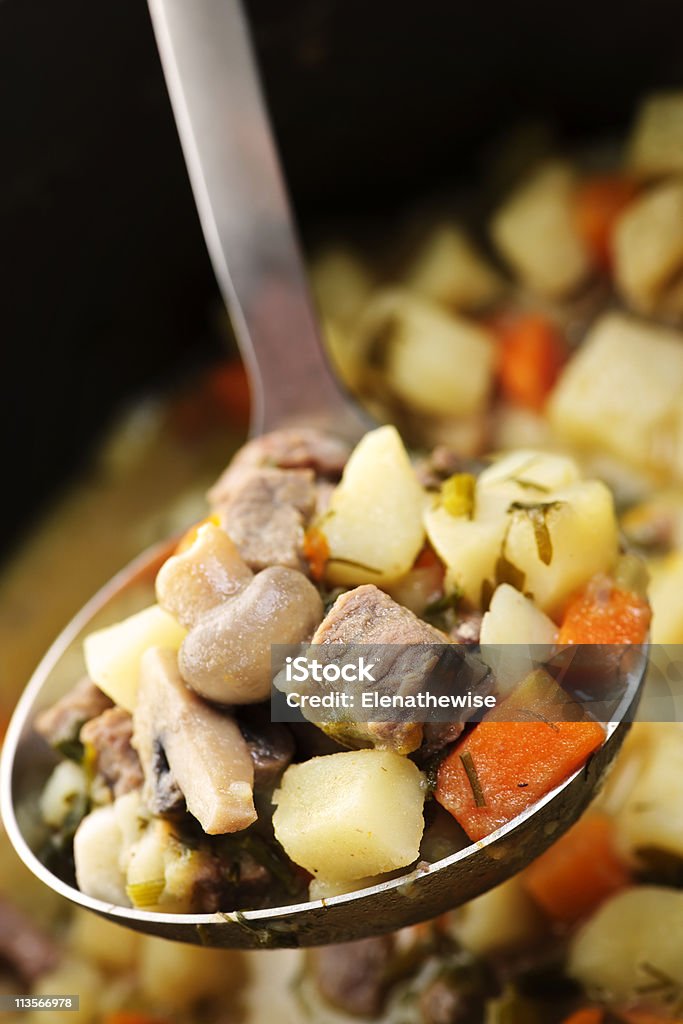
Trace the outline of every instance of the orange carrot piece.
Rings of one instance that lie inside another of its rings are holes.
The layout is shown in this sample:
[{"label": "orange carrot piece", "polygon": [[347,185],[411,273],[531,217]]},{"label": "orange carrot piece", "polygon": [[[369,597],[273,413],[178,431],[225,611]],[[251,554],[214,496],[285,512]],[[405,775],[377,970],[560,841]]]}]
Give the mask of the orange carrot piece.
[{"label": "orange carrot piece", "polygon": [[558,644],[616,644],[641,644],[646,640],[651,618],[651,610],[646,600],[633,592],[598,583],[590,585],[569,603],[563,618],[558,638]]},{"label": "orange carrot piece", "polygon": [[587,1007],[579,1010],[573,1013],[563,1021],[563,1024],[603,1024],[604,1018],[604,1012],[601,1008]]},{"label": "orange carrot piece", "polygon": [[577,187],[573,203],[573,218],[576,229],[589,251],[596,266],[607,271],[611,270],[612,261],[611,240],[614,227],[618,217],[635,196],[638,187],[634,181],[619,175],[592,176]]},{"label": "orange carrot piece", "polygon": [[[438,771],[435,797],[455,818],[473,842],[482,839],[527,809],[577,770],[604,741],[605,733],[601,725],[593,721],[563,722],[487,720],[486,718],[442,762]],[[496,710],[496,719],[504,718],[504,702]]]},{"label": "orange carrot piece", "polygon": [[220,526],[220,518],[217,513],[213,513],[189,527],[179,540],[174,552],[176,554],[180,554],[189,549],[194,543],[197,538],[198,531],[203,526],[210,523],[216,526]]},{"label": "orange carrot piece", "polygon": [[310,566],[311,577],[316,581],[321,581],[324,577],[330,552],[326,537],[322,531],[315,527],[311,527],[304,533],[303,553]]},{"label": "orange carrot piece", "polygon": [[499,341],[498,355],[500,388],[504,398],[513,403],[535,410],[541,411],[567,357],[567,346],[558,329],[545,317],[535,312],[501,317],[492,324]]},{"label": "orange carrot piece", "polygon": [[565,925],[571,925],[587,916],[610,896],[629,885],[632,880],[631,871],[618,854],[614,843],[614,825],[606,815],[591,812],[576,824],[536,860],[525,869],[520,876],[523,886],[552,921]]},{"label": "orange carrot piece", "polygon": [[632,1010],[627,1012],[619,1011],[619,1020],[621,1020],[626,1024],[683,1024],[683,1020],[679,1017],[673,1018],[667,1015],[660,1015],[651,1011],[643,1010]]}]

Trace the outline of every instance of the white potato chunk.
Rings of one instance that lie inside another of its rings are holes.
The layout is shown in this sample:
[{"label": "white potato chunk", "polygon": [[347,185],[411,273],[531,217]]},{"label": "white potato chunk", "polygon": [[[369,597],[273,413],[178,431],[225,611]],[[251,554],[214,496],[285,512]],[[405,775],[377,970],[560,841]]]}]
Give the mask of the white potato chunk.
[{"label": "white potato chunk", "polygon": [[245,977],[245,956],[239,951],[214,949],[177,943],[151,936],[140,936],[140,951],[138,977],[141,993],[156,1009],[161,1007],[178,1012],[187,1012],[196,1002],[224,995],[226,999],[235,999],[239,988]]},{"label": "white potato chunk", "polygon": [[[595,480],[581,482],[553,491],[548,497],[547,512],[543,510],[543,503],[536,506],[540,513],[523,509],[513,511],[504,550],[505,558],[524,574],[524,590],[531,595],[535,604],[552,618],[559,615],[568,599],[597,573],[607,572],[613,568],[618,554],[618,530],[612,494],[604,484]],[[547,539],[546,546],[542,544],[543,534]]]},{"label": "white potato chunk", "polygon": [[138,953],[139,934],[80,908],[74,908],[69,927],[67,943],[70,949],[82,958],[93,961],[96,965],[105,969],[119,972],[129,970],[136,964]]},{"label": "white potato chunk", "polygon": [[40,999],[41,997],[72,994],[79,996],[79,1011],[52,1008],[48,1011],[35,1010],[27,1016],[28,1024],[43,1024],[48,1018],[51,1024],[73,1024],[75,1019],[80,1024],[94,1024],[101,1019],[103,993],[106,983],[102,973],[89,962],[68,955],[52,970],[41,975],[31,988],[31,996]]},{"label": "white potato chunk", "polygon": [[77,829],[74,838],[74,857],[76,878],[79,889],[91,897],[120,906],[131,906],[126,890],[126,871],[128,851],[140,838],[147,826],[147,820],[140,798],[140,793],[136,790],[118,798],[114,803],[94,810],[83,819]]},{"label": "white potato chunk", "polygon": [[629,162],[633,169],[646,177],[680,173],[683,172],[683,91],[669,91],[655,94],[649,97],[642,103],[638,112],[629,147]]},{"label": "white potato chunk", "polygon": [[83,769],[73,761],[65,760],[57,765],[51,774],[41,794],[40,801],[40,809],[43,820],[49,825],[58,829],[64,822],[70,812],[78,801],[86,798],[89,786],[87,777]]},{"label": "white potato chunk", "polygon": [[334,247],[321,254],[315,259],[311,268],[311,281],[314,294],[324,316],[344,326],[353,321],[369,298],[373,287],[372,277],[366,265],[355,255],[343,247]]},{"label": "white potato chunk", "polygon": [[580,477],[579,468],[574,460],[565,456],[525,449],[523,449],[502,457],[481,473],[477,481],[475,504],[477,519],[487,521],[494,520],[505,514],[513,502],[542,501],[550,492],[576,482]]},{"label": "white potato chunk", "polygon": [[425,512],[425,524],[429,541],[447,568],[446,581],[447,592],[461,591],[467,602],[475,607],[481,606],[483,582],[495,579],[496,562],[500,558],[505,532],[505,522],[502,517],[495,521],[481,522],[450,514],[442,505],[436,505]]},{"label": "white potato chunk", "polygon": [[628,303],[637,310],[647,313],[662,311],[683,313],[683,301],[679,307],[675,305],[683,296],[683,292],[674,285],[683,272],[683,180],[678,179],[660,185],[632,203],[617,221],[613,237],[613,248],[615,260],[615,276],[618,288]]},{"label": "white potato chunk", "polygon": [[672,986],[683,986],[683,892],[650,886],[639,886],[618,894],[604,904],[574,937],[570,946],[568,972],[592,995],[611,1004],[645,1003],[653,1007],[664,1007],[671,988],[661,984],[662,977],[669,979]]},{"label": "white potato chunk", "polygon": [[76,831],[74,838],[74,855],[76,879],[79,889],[87,895],[105,902],[121,906],[130,906],[126,891],[126,876],[121,866],[122,838],[114,806],[109,805],[94,810],[83,819]]},{"label": "white potato chunk", "polygon": [[145,651],[151,647],[158,647],[178,651],[187,632],[167,611],[154,604],[120,622],[89,634],[84,640],[84,652],[88,675],[116,704],[131,712],[135,709],[141,658]]},{"label": "white potato chunk", "polygon": [[491,227],[493,239],[501,253],[524,283],[544,294],[554,297],[562,297],[575,290],[590,273],[590,260],[574,225],[572,210],[574,179],[571,170],[562,163],[552,162],[543,166],[515,192],[495,214]]},{"label": "white potato chunk", "polygon": [[677,551],[668,556],[659,564],[651,569],[651,581],[648,594],[652,609],[652,622],[651,639],[654,644],[683,644],[683,551]]},{"label": "white potato chunk", "polygon": [[424,825],[422,812],[425,795],[423,775],[411,761],[393,752],[365,749],[322,756],[288,767],[283,776],[281,786],[274,796],[276,809],[272,820],[276,837],[292,860],[316,876],[343,881],[363,878],[409,865],[417,858]]},{"label": "white potato chunk", "polygon": [[442,224],[433,230],[416,256],[406,276],[406,284],[408,288],[423,298],[447,306],[452,309],[466,311],[477,310],[491,303],[501,292],[503,284],[497,273],[492,269],[462,230],[452,225]]},{"label": "white potato chunk", "polygon": [[483,956],[507,950],[515,950],[525,944],[529,944],[542,933],[542,917],[516,876],[467,903],[453,915],[452,931],[460,944],[467,950],[477,956]]},{"label": "white potato chunk", "polygon": [[563,440],[588,448],[599,447],[631,464],[645,469],[671,472],[678,465],[683,470],[683,333],[644,322],[625,314],[609,313],[596,322],[579,350],[565,369],[549,403],[549,415],[553,426]]},{"label": "white potato chunk", "polygon": [[397,430],[392,426],[384,426],[366,434],[353,451],[345,468],[342,479],[332,495],[329,509],[318,523],[327,540],[330,556],[327,571],[327,579],[334,584],[389,583],[403,576],[411,567],[423,543],[424,537],[422,518],[424,495]]},{"label": "white potato chunk", "polygon": [[649,744],[640,757],[638,774],[628,795],[616,817],[617,839],[621,848],[627,856],[637,859],[639,850],[656,849],[683,859],[683,802],[680,797],[680,781],[683,771],[683,732],[679,723],[657,723],[656,742]]},{"label": "white potato chunk", "polygon": [[549,655],[558,633],[556,625],[530,600],[509,584],[502,584],[496,588],[488,610],[483,617],[480,633],[481,656],[494,672],[500,694],[504,693],[533,669],[535,661],[542,661],[544,657]]}]

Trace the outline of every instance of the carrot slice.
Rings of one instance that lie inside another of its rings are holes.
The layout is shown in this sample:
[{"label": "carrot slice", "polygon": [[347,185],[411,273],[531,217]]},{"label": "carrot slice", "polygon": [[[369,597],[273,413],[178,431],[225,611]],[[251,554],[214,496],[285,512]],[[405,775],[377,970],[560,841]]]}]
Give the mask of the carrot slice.
[{"label": "carrot slice", "polygon": [[632,880],[630,869],[619,856],[615,847],[613,823],[607,816],[593,812],[577,822],[571,829],[522,872],[520,878],[524,887],[552,921],[568,926],[587,916],[611,895],[630,884]]},{"label": "carrot slice", "polygon": [[581,236],[595,263],[599,268],[610,271],[612,263],[611,238],[616,221],[622,212],[635,196],[638,187],[634,181],[619,175],[594,176],[586,180],[577,188],[574,198],[573,207],[574,221],[577,232]]},{"label": "carrot slice", "polygon": [[559,644],[603,644],[607,645],[642,644],[646,640],[651,618],[651,611],[646,600],[633,592],[619,589],[605,582],[597,585],[591,584],[569,604],[565,612],[558,638]]},{"label": "carrot slice", "polygon": [[501,393],[509,402],[535,410],[542,409],[567,357],[567,347],[561,334],[551,321],[537,313],[502,317],[493,323],[499,342],[499,376]]},{"label": "carrot slice", "polygon": [[303,548],[303,553],[310,566],[311,577],[316,581],[321,581],[324,577],[326,568],[330,553],[326,537],[322,531],[315,527],[311,527],[304,533]]},{"label": "carrot slice", "polygon": [[106,1015],[103,1019],[102,1024],[169,1024],[167,1018],[162,1018],[142,1012],[130,1011],[115,1011]]},{"label": "carrot slice", "polygon": [[579,1010],[573,1013],[563,1021],[563,1024],[603,1024],[604,1018],[604,1011],[598,1008],[587,1007]]},{"label": "carrot slice", "polygon": [[602,745],[605,735],[602,726],[595,722],[496,721],[484,720],[441,762],[434,796],[456,819],[472,841],[480,840],[524,811],[560,784],[583,764],[591,754]]}]

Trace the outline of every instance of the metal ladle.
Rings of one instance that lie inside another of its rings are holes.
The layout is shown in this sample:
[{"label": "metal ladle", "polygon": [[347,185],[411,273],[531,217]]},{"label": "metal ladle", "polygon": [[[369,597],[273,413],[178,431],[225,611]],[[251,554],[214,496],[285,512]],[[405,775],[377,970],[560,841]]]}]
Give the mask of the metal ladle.
[{"label": "metal ladle", "polygon": [[[292,423],[311,425],[354,439],[368,426],[365,416],[340,389],[324,357],[243,14],[236,0],[150,0],[150,7],[178,127],[209,251],[250,377],[253,409],[252,435]],[[39,795],[56,759],[32,728],[36,715],[66,693],[83,672],[82,639],[90,630],[115,621],[150,603],[154,577],[170,546],[162,544],[119,573],[82,609],[47,652],[17,706],[6,737],[0,769],[0,802],[7,834],[25,863],[45,884],[77,904],[128,927],[170,939],[216,947],[275,948],[342,942],[385,932],[436,916],[495,886],[530,862],[577,819],[590,801],[626,734],[629,706],[636,705],[645,673],[645,654],[634,669],[619,722],[608,723],[606,741],[585,766],[529,810],[483,840],[437,862],[359,892],[267,910],[209,914],[163,914],[125,908],[88,897],[46,868],[37,855],[45,835],[39,820]]]}]

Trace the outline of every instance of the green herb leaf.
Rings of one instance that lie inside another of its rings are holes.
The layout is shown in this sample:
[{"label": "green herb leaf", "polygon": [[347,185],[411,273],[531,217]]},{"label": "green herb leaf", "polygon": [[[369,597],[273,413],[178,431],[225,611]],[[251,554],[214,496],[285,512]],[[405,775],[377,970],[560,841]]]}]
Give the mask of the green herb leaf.
[{"label": "green herb leaf", "polygon": [[449,514],[459,517],[465,516],[471,519],[474,509],[474,501],[476,480],[475,476],[469,473],[456,473],[444,481],[441,487],[441,500],[443,506]]},{"label": "green herb leaf", "polygon": [[459,756],[464,769],[474,797],[475,805],[478,807],[486,806],[486,801],[475,765],[470,751],[466,751]]},{"label": "green herb leaf", "polygon": [[552,538],[547,523],[548,514],[552,511],[562,507],[566,503],[561,501],[553,501],[542,503],[528,504],[521,502],[512,502],[507,511],[511,513],[521,513],[527,516],[532,526],[539,558],[543,564],[548,565],[552,562],[553,553]]}]

